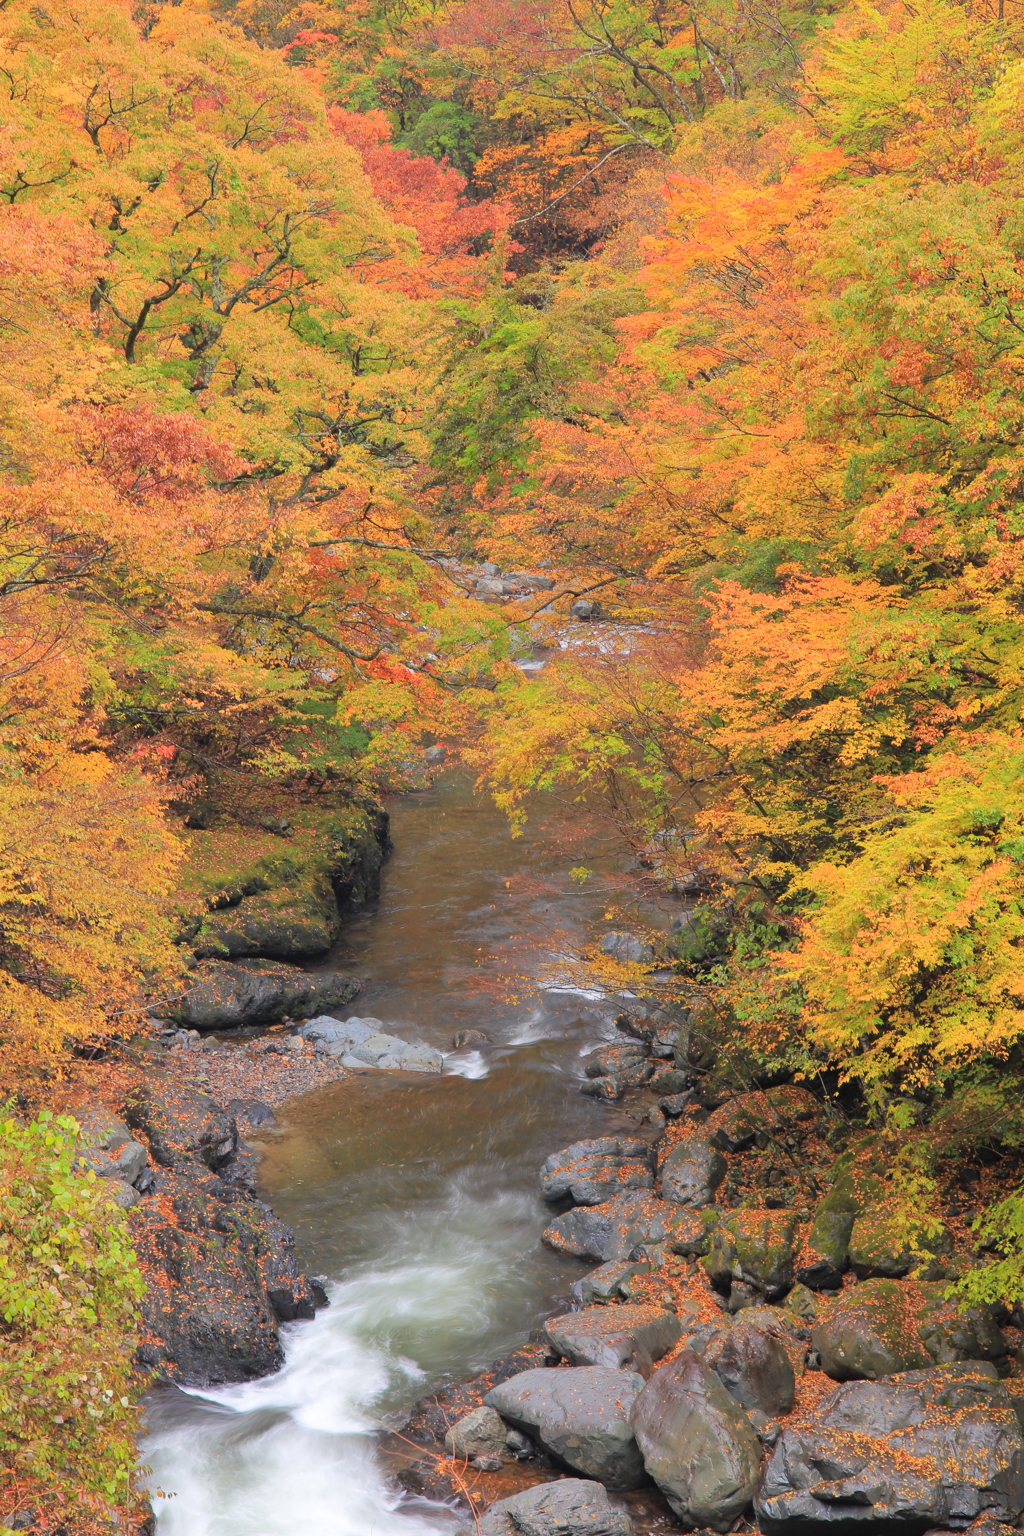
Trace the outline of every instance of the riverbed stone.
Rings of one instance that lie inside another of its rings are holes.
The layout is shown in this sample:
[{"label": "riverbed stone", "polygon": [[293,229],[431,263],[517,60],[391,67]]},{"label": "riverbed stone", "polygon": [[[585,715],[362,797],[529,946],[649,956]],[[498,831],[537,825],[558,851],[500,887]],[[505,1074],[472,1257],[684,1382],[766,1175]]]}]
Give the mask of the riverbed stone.
[{"label": "riverbed stone", "polygon": [[651,1188],[654,1182],[652,1149],[643,1140],[626,1137],[602,1137],[580,1141],[550,1156],[542,1166],[540,1173],[541,1193],[545,1199],[554,1200],[570,1197],[578,1204],[593,1205],[601,1203],[626,1191]]},{"label": "riverbed stone", "polygon": [[166,1010],[167,1016],[185,1028],[210,1030],[274,1024],[285,1017],[304,1018],[350,1002],[361,989],[361,981],[329,971],[310,975],[293,966],[269,959],[243,959],[232,962],[211,960],[197,967],[192,984],[177,1003]]},{"label": "riverbed stone", "polygon": [[714,1288],[727,1296],[736,1283],[748,1286],[769,1299],[775,1299],[785,1294],[792,1284],[794,1268],[794,1242],[797,1224],[796,1214],[791,1211],[749,1210],[722,1219],[711,1234],[709,1252],[701,1262]]},{"label": "riverbed stone", "polygon": [[932,1527],[963,1528],[981,1514],[1013,1524],[1024,1510],[1024,1441],[1013,1409],[992,1365],[952,1364],[904,1373],[875,1382],[850,1382],[832,1392],[791,1427],[784,1428],[764,1471],[755,1511],[760,1528],[770,1536],[811,1536],[834,1530],[846,1535],[865,1528],[916,1536]]},{"label": "riverbed stone", "polygon": [[761,1446],[747,1415],[714,1374],[690,1349],[684,1349],[672,1360],[657,1368],[633,1405],[631,1420],[647,1471],[660,1488],[674,1512],[687,1528],[699,1527],[725,1532],[750,1505],[757,1485]]},{"label": "riverbed stone", "polygon": [[660,1359],[678,1342],[683,1332],[682,1324],[673,1313],[653,1306],[631,1305],[606,1307],[598,1305],[548,1320],[543,1327],[553,1351],[574,1366],[603,1366],[634,1371],[646,1378],[650,1375],[654,1362]]},{"label": "riverbed stone", "polygon": [[693,1134],[676,1143],[666,1158],[661,1170],[661,1187],[664,1198],[678,1205],[690,1208],[699,1208],[710,1204],[726,1175],[727,1167],[725,1159],[703,1134]]},{"label": "riverbed stone", "polygon": [[785,1345],[776,1334],[749,1324],[742,1312],[736,1321],[728,1325],[709,1327],[690,1338],[688,1347],[713,1371],[733,1398],[747,1411],[759,1411],[773,1417],[792,1410],[795,1392],[795,1372]]},{"label": "riverbed stone", "polygon": [[[602,939],[600,946],[602,952],[623,963],[635,963],[648,964],[654,960],[654,947],[650,942],[636,935],[624,932],[611,932]],[[577,606],[582,606],[578,604],[573,607],[574,613]]]},{"label": "riverbed stone", "polygon": [[441,1072],[443,1065],[443,1055],[430,1045],[411,1043],[383,1032],[369,1036],[350,1047],[341,1057],[343,1065],[356,1068],[367,1067],[378,1069],[423,1072]]},{"label": "riverbed stone", "polygon": [[492,1388],[484,1402],[497,1410],[506,1422],[532,1436],[542,1448],[568,1466],[613,1488],[632,1488],[644,1481],[643,1462],[629,1422],[630,1409],[644,1382],[639,1374],[602,1366],[528,1370]]},{"label": "riverbed stone", "polygon": [[444,1439],[445,1448],[451,1456],[469,1461],[478,1457],[501,1457],[506,1449],[507,1428],[496,1410],[485,1405],[480,1405],[462,1418],[446,1432]]},{"label": "riverbed stone", "polygon": [[591,1207],[578,1206],[556,1218],[542,1233],[543,1241],[557,1251],[578,1257],[604,1261],[628,1258],[633,1249],[645,1244],[663,1243],[669,1233],[675,1212],[673,1207],[653,1194],[635,1192],[622,1195],[613,1200]]},{"label": "riverbed stone", "polygon": [[474,1527],[464,1527],[457,1536],[633,1536],[633,1527],[627,1512],[612,1505],[604,1488],[599,1483],[567,1478],[551,1483],[543,1483],[495,1503]]},{"label": "riverbed stone", "polygon": [[653,1265],[647,1260],[617,1260],[608,1262],[569,1286],[570,1294],[583,1305],[607,1303],[626,1294],[626,1288],[633,1279],[651,1273]]},{"label": "riverbed stone", "polygon": [[812,1342],[826,1374],[839,1381],[862,1379],[873,1380],[931,1365],[973,1359],[1000,1360],[1005,1357],[1005,1343],[987,1308],[958,1305],[944,1296],[946,1286],[940,1282],[899,1282],[873,1278],[820,1305],[812,1327]]}]

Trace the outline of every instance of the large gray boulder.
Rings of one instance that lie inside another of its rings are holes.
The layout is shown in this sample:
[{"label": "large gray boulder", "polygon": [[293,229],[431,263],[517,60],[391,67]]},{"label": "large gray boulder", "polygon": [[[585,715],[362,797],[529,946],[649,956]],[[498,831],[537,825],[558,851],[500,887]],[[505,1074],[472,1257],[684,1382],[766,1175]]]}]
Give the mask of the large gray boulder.
[{"label": "large gray boulder", "polygon": [[600,1484],[576,1479],[564,1479],[556,1482],[541,1484],[493,1504],[475,1528],[465,1528],[461,1536],[632,1536],[633,1528],[627,1513],[611,1505],[606,1491]]},{"label": "large gray boulder", "polygon": [[596,1205],[631,1190],[649,1189],[653,1187],[653,1153],[648,1144],[638,1138],[602,1137],[580,1141],[550,1156],[540,1170],[541,1193],[546,1200],[555,1200],[570,1197],[579,1205]]},{"label": "large gray boulder", "polygon": [[531,1369],[495,1386],[485,1397],[486,1405],[495,1408],[505,1421],[530,1435],[549,1453],[568,1466],[613,1488],[633,1488],[644,1480],[643,1462],[629,1420],[630,1410],[645,1381],[638,1373],[599,1367]]},{"label": "large gray boulder", "polygon": [[652,1194],[636,1192],[624,1194],[613,1200],[591,1207],[577,1207],[556,1218],[543,1232],[543,1241],[557,1251],[579,1257],[605,1261],[627,1258],[635,1247],[649,1243],[660,1243],[668,1236],[676,1209]]},{"label": "large gray boulder", "polygon": [[755,1509],[760,1527],[770,1536],[814,1536],[815,1532],[835,1531],[847,1536],[866,1528],[915,1536],[932,1527],[961,1528],[983,1513],[1013,1524],[1024,1510],[1024,1439],[1010,1400],[991,1364],[938,1366],[873,1382],[851,1382],[835,1390],[794,1426],[785,1428],[766,1466]]},{"label": "large gray boulder", "polygon": [[310,975],[292,966],[268,959],[243,959],[233,962],[209,961],[197,968],[193,984],[174,1006],[166,1010],[166,1015],[184,1027],[206,1030],[273,1024],[286,1016],[295,1018],[310,1017],[330,1007],[346,1005],[361,991],[361,981],[332,972]]},{"label": "large gray boulder", "polygon": [[662,1193],[665,1199],[684,1207],[694,1209],[711,1204],[718,1189],[727,1174],[727,1164],[721,1153],[702,1134],[689,1136],[675,1145],[665,1160],[661,1172]]},{"label": "large gray boulder", "polygon": [[793,1407],[795,1391],[795,1374],[789,1354],[779,1335],[747,1323],[742,1312],[738,1320],[723,1327],[711,1327],[690,1338],[689,1346],[716,1375],[733,1398],[747,1411],[757,1410],[772,1416],[788,1413]]},{"label": "large gray boulder", "polygon": [[545,1324],[545,1332],[553,1350],[573,1366],[601,1366],[635,1371],[646,1378],[650,1375],[654,1362],[662,1358],[682,1336],[683,1326],[673,1313],[653,1306],[633,1305],[607,1307],[598,1305],[548,1320]]},{"label": "large gray boulder", "polygon": [[631,1421],[648,1471],[686,1528],[704,1527],[725,1533],[751,1503],[757,1486],[761,1446],[745,1412],[708,1367],[688,1348],[654,1372],[633,1406]]}]

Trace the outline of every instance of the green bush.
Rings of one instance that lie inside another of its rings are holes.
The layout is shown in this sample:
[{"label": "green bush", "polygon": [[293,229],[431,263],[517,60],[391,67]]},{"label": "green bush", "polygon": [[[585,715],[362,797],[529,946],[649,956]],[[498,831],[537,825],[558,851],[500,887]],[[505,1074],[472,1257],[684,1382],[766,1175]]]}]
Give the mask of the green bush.
[{"label": "green bush", "polygon": [[136,1394],[131,1365],[138,1298],[144,1290],[124,1213],[115,1207],[93,1174],[82,1177],[73,1172],[78,1124],[43,1111],[28,1124],[6,1112],[0,1120],[0,1459],[8,1492],[27,1483],[47,1504],[52,1500],[86,1514],[132,1507],[132,1476],[136,1461]]}]

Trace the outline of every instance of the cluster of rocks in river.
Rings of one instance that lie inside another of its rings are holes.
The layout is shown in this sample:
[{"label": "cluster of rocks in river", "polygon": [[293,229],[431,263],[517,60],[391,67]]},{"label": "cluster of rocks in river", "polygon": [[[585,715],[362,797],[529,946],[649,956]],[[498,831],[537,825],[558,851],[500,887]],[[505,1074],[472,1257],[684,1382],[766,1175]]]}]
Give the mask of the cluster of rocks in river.
[{"label": "cluster of rocks in river", "polygon": [[[610,1135],[576,1143],[549,1157],[539,1172],[543,1198],[564,1207],[543,1233],[548,1246],[596,1265],[571,1287],[579,1309],[547,1320],[542,1333],[546,1354],[525,1359],[485,1391],[481,1405],[450,1427],[446,1450],[485,1471],[522,1454],[522,1437],[549,1472],[569,1474],[496,1502],[478,1525],[484,1536],[531,1532],[569,1536],[630,1536],[629,1491],[655,1484],[682,1528],[726,1532],[749,1520],[768,1536],[852,1536],[856,1529],[911,1535],[968,1529],[990,1536],[1017,1526],[1024,1515],[1024,1385],[1014,1355],[1021,1335],[1005,1308],[965,1305],[949,1284],[960,1260],[948,1231],[908,1245],[884,1209],[884,1187],[867,1136],[846,1151],[825,1106],[807,1090],[792,1085],[718,1096],[673,1084],[647,1135]],[[831,1137],[833,1153],[824,1188],[804,1206],[726,1199],[738,1163],[778,1146],[799,1165],[817,1158]],[[643,1085],[687,1051],[660,1016],[619,1021],[634,1038],[597,1054],[595,1082],[612,1074]]]}]

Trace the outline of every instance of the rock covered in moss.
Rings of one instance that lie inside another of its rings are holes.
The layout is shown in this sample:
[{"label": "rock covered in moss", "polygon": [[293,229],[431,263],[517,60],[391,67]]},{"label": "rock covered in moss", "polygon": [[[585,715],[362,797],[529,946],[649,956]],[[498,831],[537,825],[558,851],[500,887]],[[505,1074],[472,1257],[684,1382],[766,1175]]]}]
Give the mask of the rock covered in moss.
[{"label": "rock covered in moss", "polygon": [[769,1299],[775,1299],[785,1294],[792,1284],[794,1273],[794,1244],[797,1227],[797,1214],[792,1211],[751,1210],[738,1212],[718,1223],[711,1234],[709,1252],[701,1263],[715,1289],[728,1296],[735,1283],[748,1286]]},{"label": "rock covered in moss", "polygon": [[1007,1346],[986,1307],[959,1305],[945,1295],[948,1286],[940,1282],[905,1282],[873,1278],[821,1305],[812,1328],[812,1343],[819,1354],[823,1370],[835,1380],[867,1379],[872,1380],[940,1363],[968,1360],[1002,1360]]},{"label": "rock covered in moss", "polygon": [[854,1212],[831,1209],[822,1205],[816,1211],[801,1254],[801,1261],[796,1273],[796,1280],[813,1290],[834,1290],[839,1288],[849,1261],[849,1247],[855,1219]]},{"label": "rock covered in moss", "polygon": [[808,1091],[796,1086],[782,1086],[733,1096],[711,1113],[703,1129],[713,1145],[727,1152],[740,1151],[753,1144],[758,1137],[768,1138],[780,1135],[794,1125],[809,1126],[824,1119],[824,1111],[819,1101]]},{"label": "rock covered in moss", "polygon": [[849,1264],[858,1278],[901,1278],[932,1258],[951,1252],[953,1243],[944,1227],[937,1231],[924,1229],[908,1233],[905,1224],[896,1220],[884,1210],[868,1209],[854,1219],[849,1242]]}]

